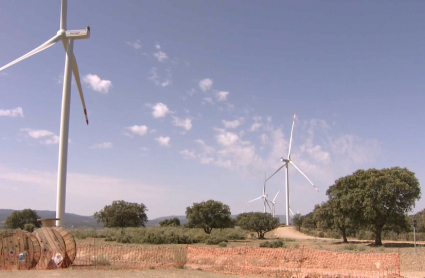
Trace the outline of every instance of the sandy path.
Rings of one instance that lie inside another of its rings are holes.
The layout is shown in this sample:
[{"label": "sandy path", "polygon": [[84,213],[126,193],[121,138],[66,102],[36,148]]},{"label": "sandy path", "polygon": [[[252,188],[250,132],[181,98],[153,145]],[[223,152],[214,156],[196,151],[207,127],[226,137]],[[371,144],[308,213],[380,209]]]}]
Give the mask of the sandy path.
[{"label": "sandy path", "polygon": [[280,227],[270,232],[270,234],[276,237],[283,238],[290,238],[300,240],[310,239],[327,240],[331,240],[327,238],[320,238],[307,235],[300,232],[296,230],[296,227],[292,226],[288,226],[290,227]]}]

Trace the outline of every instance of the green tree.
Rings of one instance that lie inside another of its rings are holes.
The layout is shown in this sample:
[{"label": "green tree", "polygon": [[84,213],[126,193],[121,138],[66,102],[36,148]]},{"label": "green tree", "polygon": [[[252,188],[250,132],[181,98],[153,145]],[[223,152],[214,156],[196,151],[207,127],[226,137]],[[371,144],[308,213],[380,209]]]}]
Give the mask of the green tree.
[{"label": "green tree", "polygon": [[174,218],[170,219],[166,219],[158,223],[162,227],[172,226],[177,227],[175,226],[180,226],[180,220],[177,218]]},{"label": "green tree", "polygon": [[131,203],[122,200],[118,201],[113,201],[111,205],[107,205],[100,211],[95,213],[94,216],[98,223],[102,222],[105,227],[110,228],[117,227],[121,228],[128,227],[144,227],[148,219],[146,214],[147,208],[143,203],[139,204],[135,203]]},{"label": "green tree", "polygon": [[29,209],[25,209],[21,211],[14,211],[10,216],[6,218],[5,224],[5,228],[10,229],[22,229],[22,231],[25,227],[25,224],[33,224],[34,226],[35,227],[40,228],[42,223],[36,220],[40,218],[37,214],[35,210]]},{"label": "green tree", "polygon": [[295,227],[296,225],[297,230],[300,231],[304,218],[305,217],[300,214],[301,213],[297,213],[293,216],[292,221],[292,223]]},{"label": "green tree", "polygon": [[256,232],[258,239],[264,239],[264,235],[268,232],[279,227],[281,221],[277,218],[275,218],[269,213],[252,212],[248,213],[243,213],[238,215],[236,219],[236,224],[243,229]]},{"label": "green tree", "polygon": [[315,229],[317,228],[317,224],[315,219],[314,216],[314,212],[311,212],[307,214],[303,217],[302,226],[303,228],[310,229]]},{"label": "green tree", "polygon": [[382,245],[381,235],[383,230],[408,231],[410,225],[407,221],[407,213],[412,210],[415,204],[415,200],[419,200],[421,193],[419,182],[414,173],[405,168],[394,167],[380,170],[375,169],[363,170],[359,170],[348,176],[338,179],[328,190],[327,194],[331,200],[336,200],[337,209],[345,215],[348,215],[353,224],[366,228],[373,232],[375,236],[375,245]]},{"label": "green tree", "polygon": [[344,215],[343,211],[339,210],[337,205],[338,201],[332,199],[325,202],[320,205],[316,205],[314,211],[314,218],[317,223],[319,227],[327,229],[337,230],[341,233],[344,243],[348,243],[347,236],[347,232],[349,229],[354,227],[348,216]]},{"label": "green tree", "polygon": [[213,228],[229,228],[234,227],[235,223],[232,219],[230,210],[229,206],[217,201],[212,200],[208,200],[200,203],[193,203],[193,207],[186,207],[186,217],[188,220],[187,227],[194,228],[203,228],[206,234],[210,234]]}]

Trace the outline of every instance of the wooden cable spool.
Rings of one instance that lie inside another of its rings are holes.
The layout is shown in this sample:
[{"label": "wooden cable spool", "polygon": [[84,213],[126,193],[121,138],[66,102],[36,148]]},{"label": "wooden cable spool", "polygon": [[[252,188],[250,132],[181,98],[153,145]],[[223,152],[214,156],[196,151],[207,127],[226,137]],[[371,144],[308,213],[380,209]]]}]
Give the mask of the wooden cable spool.
[{"label": "wooden cable spool", "polygon": [[74,262],[76,255],[76,242],[74,238],[69,231],[62,227],[54,227],[55,230],[59,232],[60,236],[61,235],[65,242],[66,250],[66,255],[64,263],[63,262],[62,267],[66,267],[70,266]]},{"label": "wooden cable spool", "polygon": [[0,234],[0,269],[31,269],[35,267],[39,261],[41,256],[41,247],[39,242],[36,237],[32,234],[28,232],[20,230],[6,230]]},{"label": "wooden cable spool", "polygon": [[44,227],[36,230],[33,233],[38,240],[40,244],[41,248],[41,256],[37,268],[42,269],[49,269],[61,267],[66,265],[65,258],[66,260],[66,245],[64,240],[59,232],[53,227]]}]

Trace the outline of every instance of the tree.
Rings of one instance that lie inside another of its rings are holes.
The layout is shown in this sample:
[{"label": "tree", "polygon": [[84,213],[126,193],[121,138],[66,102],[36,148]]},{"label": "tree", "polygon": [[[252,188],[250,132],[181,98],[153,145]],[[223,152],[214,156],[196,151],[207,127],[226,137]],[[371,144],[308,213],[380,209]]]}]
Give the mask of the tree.
[{"label": "tree", "polygon": [[348,242],[347,237],[347,230],[354,227],[348,216],[344,214],[344,211],[339,210],[337,204],[338,200],[331,199],[324,203],[320,205],[316,205],[314,211],[314,218],[317,222],[320,227],[328,229],[334,229],[339,230],[342,236],[344,244]]},{"label": "tree", "polygon": [[122,228],[127,227],[144,227],[148,219],[146,214],[147,208],[143,203],[139,204],[135,203],[131,203],[122,200],[118,201],[113,201],[111,205],[107,205],[100,211],[95,213],[94,216],[98,223],[102,222],[105,227],[109,228],[118,227]]},{"label": "tree", "polygon": [[300,215],[302,214],[297,213],[293,216],[292,221],[293,225],[295,225],[296,226],[298,231],[300,231],[301,227],[303,222],[304,216]]},{"label": "tree", "polygon": [[237,225],[246,230],[253,231],[257,233],[257,239],[264,239],[264,235],[268,232],[272,230],[277,228],[280,224],[279,218],[275,218],[269,213],[251,212],[249,213],[243,213],[238,215],[236,219]]},{"label": "tree", "polygon": [[5,225],[6,229],[20,229],[24,230],[26,224],[33,224],[34,226],[35,227],[40,228],[42,223],[36,220],[40,218],[37,214],[35,210],[29,209],[25,209],[21,211],[14,211],[10,216],[6,218]]},{"label": "tree", "polygon": [[348,176],[339,179],[328,189],[327,194],[331,200],[336,200],[337,209],[343,214],[349,217],[353,224],[369,229],[375,234],[375,245],[382,245],[381,235],[383,230],[407,231],[410,225],[407,221],[407,213],[412,210],[416,200],[420,199],[421,192],[419,182],[414,173],[405,168],[395,167],[379,170],[375,169],[363,170],[359,170]]},{"label": "tree", "polygon": [[187,226],[193,228],[203,228],[206,234],[210,234],[213,228],[232,228],[235,224],[231,217],[230,207],[218,201],[211,200],[210,200],[199,203],[193,203],[193,207],[186,207],[186,217],[188,220]]},{"label": "tree", "polygon": [[174,218],[170,219],[166,219],[160,222],[159,221],[159,225],[162,227],[173,226],[175,227],[176,226],[180,226],[180,220],[177,218]]}]

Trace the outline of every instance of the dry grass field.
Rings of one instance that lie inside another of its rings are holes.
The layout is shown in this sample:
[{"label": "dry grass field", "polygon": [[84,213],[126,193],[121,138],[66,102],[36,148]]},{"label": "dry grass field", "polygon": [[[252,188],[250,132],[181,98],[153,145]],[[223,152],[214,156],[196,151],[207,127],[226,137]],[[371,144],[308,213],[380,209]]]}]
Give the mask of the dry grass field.
[{"label": "dry grass field", "polygon": [[[401,276],[411,278],[425,278],[425,242],[418,242],[416,254],[412,242],[400,242],[384,241],[384,246],[378,247],[371,246],[372,241],[367,241],[351,240],[348,244],[343,244],[341,240],[321,238],[317,238],[300,233],[293,227],[281,227],[265,235],[269,241],[276,238],[285,238],[286,247],[305,248],[342,252],[377,253],[399,253],[401,265]],[[102,270],[86,268],[80,269],[74,267],[74,269],[43,271],[2,271],[0,274],[1,278],[16,277],[22,278],[31,277],[88,277],[92,278],[103,277],[107,278],[112,277],[201,277],[207,278],[232,277],[241,277],[241,276],[221,274],[198,270],[180,269],[176,268],[164,269],[142,270]],[[265,240],[250,239],[245,240],[229,241],[226,248],[245,246],[253,246],[257,247]],[[88,238],[83,240],[77,240],[78,244],[93,242],[93,239]],[[96,243],[102,243],[104,239],[96,239]],[[208,246],[204,244],[195,244],[195,246]],[[243,276],[246,277],[255,277],[253,276]]]}]

